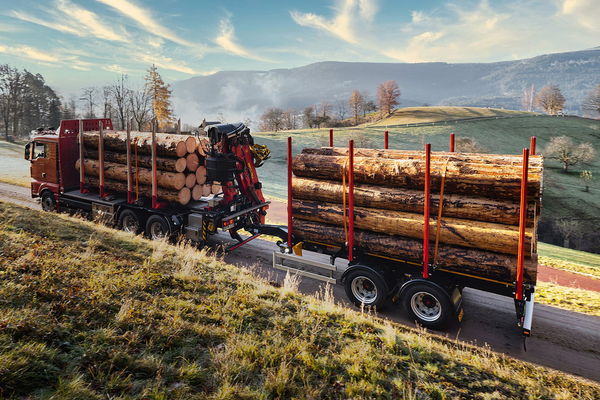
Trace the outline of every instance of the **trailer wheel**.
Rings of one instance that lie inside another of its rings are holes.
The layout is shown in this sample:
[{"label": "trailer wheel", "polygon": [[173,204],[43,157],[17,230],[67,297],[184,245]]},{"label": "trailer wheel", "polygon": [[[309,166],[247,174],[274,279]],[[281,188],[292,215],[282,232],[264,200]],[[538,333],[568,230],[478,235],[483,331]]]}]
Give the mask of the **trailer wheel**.
[{"label": "trailer wheel", "polygon": [[170,227],[167,221],[163,216],[157,215],[153,215],[148,218],[146,225],[146,234],[150,239],[155,240],[161,240],[170,236]]},{"label": "trailer wheel", "polygon": [[119,216],[118,225],[123,231],[135,234],[139,234],[141,230],[141,224],[139,216],[132,210],[126,209],[121,212]]},{"label": "trailer wheel", "polygon": [[448,294],[436,286],[425,283],[414,283],[403,294],[402,303],[409,316],[421,325],[433,329],[439,329],[444,327],[450,319],[453,313],[453,308],[450,300]]},{"label": "trailer wheel", "polygon": [[386,286],[379,275],[369,270],[363,269],[355,271],[349,272],[345,279],[345,290],[348,297],[357,307],[365,306],[372,307],[381,310],[384,306],[385,302],[388,297],[388,291]]},{"label": "trailer wheel", "polygon": [[43,210],[47,212],[51,212],[56,210],[56,202],[54,197],[54,193],[51,193],[53,192],[47,190],[42,194],[41,199],[41,206]]}]

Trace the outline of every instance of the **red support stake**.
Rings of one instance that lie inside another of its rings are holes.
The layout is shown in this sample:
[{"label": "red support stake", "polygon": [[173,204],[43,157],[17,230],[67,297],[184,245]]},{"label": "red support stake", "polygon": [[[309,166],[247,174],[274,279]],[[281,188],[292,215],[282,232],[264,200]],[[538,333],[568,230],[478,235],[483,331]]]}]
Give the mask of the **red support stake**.
[{"label": "red support stake", "polygon": [[348,186],[348,205],[349,209],[348,216],[349,220],[348,225],[348,260],[353,261],[354,233],[354,165],[354,141],[350,139],[349,143],[349,147]]},{"label": "red support stake", "polygon": [[430,188],[431,156],[431,145],[426,143],[425,152],[425,173],[424,196],[424,220],[423,243],[423,270],[422,275],[425,279],[429,278],[429,239],[430,207]]},{"label": "red support stake", "polygon": [[292,242],[292,205],[293,198],[292,187],[292,137],[288,137],[287,146],[287,166],[288,188],[287,221],[288,227],[288,248],[292,248]]},{"label": "red support stake", "polygon": [[84,154],[83,131],[83,120],[80,119],[79,122],[78,132],[79,136],[79,152],[80,174],[80,193],[86,193],[85,185],[85,181],[84,177],[85,177],[84,167],[85,163],[84,158]]},{"label": "red support stake", "polygon": [[103,124],[100,120],[98,124],[99,126],[99,144],[98,148],[99,168],[99,194],[100,198],[106,197],[105,196],[104,188],[105,184],[104,157],[104,139]]},{"label": "red support stake", "polygon": [[157,129],[156,124],[156,120],[153,120],[152,123],[152,208],[155,209],[160,207],[158,200],[157,191],[157,169],[156,160],[157,154],[156,133]]},{"label": "red support stake", "polygon": [[329,132],[329,147],[333,147],[333,129],[330,129]]},{"label": "red support stake", "polygon": [[530,155],[536,155],[536,136],[532,136],[530,140]]},{"label": "red support stake", "polygon": [[384,149],[389,149],[389,132],[386,130],[384,133]]},{"label": "red support stake", "polygon": [[520,204],[519,227],[519,236],[517,262],[516,283],[515,300],[523,300],[523,280],[524,270],[525,248],[525,235],[526,227],[527,205],[528,170],[529,153],[529,149],[523,149],[523,159],[522,174],[521,189]]},{"label": "red support stake", "polygon": [[455,135],[456,134],[452,133],[450,135],[450,152],[455,152]]},{"label": "red support stake", "polygon": [[127,168],[127,203],[130,204],[134,203],[134,198],[132,188],[133,185],[132,180],[132,174],[131,151],[131,125],[129,120],[126,125],[126,146]]}]

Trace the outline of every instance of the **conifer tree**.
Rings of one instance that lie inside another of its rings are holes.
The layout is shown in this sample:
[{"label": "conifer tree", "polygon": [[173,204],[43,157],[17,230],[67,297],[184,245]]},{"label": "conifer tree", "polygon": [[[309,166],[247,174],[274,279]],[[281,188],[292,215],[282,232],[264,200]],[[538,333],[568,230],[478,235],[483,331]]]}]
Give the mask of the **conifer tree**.
[{"label": "conifer tree", "polygon": [[151,97],[152,115],[157,121],[158,127],[164,127],[172,123],[173,119],[170,97],[171,97],[171,90],[168,84],[165,83],[159,73],[156,66],[153,64],[149,69],[145,78],[147,91]]}]

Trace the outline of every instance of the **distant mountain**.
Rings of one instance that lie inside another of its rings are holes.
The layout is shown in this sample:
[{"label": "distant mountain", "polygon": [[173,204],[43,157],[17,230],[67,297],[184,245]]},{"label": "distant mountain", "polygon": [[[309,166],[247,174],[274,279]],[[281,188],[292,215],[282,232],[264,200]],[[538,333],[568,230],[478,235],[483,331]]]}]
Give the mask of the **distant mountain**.
[{"label": "distant mountain", "polygon": [[522,90],[534,85],[536,90],[548,84],[558,84],[567,100],[566,109],[573,114],[581,113],[581,103],[591,88],[600,83],[600,47],[587,50],[543,55],[528,59],[490,63],[375,63],[353,62],[320,62],[297,68],[262,71],[225,71],[206,76],[196,77],[173,83],[174,111],[186,122],[195,123],[203,118],[214,119],[221,112],[229,121],[250,118],[256,121],[265,109],[272,106],[301,110],[305,107],[325,100],[333,105],[345,103],[353,89],[365,91],[374,97],[377,85],[386,80],[396,80],[401,88],[401,106],[440,105],[486,106],[520,109]]}]

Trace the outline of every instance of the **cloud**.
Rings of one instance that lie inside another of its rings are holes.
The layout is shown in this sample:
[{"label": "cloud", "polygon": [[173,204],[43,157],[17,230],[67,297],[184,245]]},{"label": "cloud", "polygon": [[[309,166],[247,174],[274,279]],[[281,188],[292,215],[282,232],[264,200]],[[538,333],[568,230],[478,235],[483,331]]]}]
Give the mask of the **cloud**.
[{"label": "cloud", "polygon": [[227,16],[220,21],[219,28],[219,35],[214,40],[214,42],[227,52],[246,58],[262,61],[269,61],[257,55],[253,54],[248,50],[236,42],[235,35],[235,29],[231,22],[230,16]]},{"label": "cloud", "polygon": [[324,17],[313,13],[304,13],[296,11],[291,11],[290,15],[295,22],[300,25],[324,31],[351,44],[358,44],[359,40],[354,29],[355,26],[362,26],[364,29],[364,24],[357,24],[358,20],[367,23],[372,21],[378,10],[377,2],[373,0],[338,0],[336,8],[334,6],[335,14],[330,20]]},{"label": "cloud", "polygon": [[57,0],[54,4],[54,8],[45,10],[47,16],[43,19],[23,12],[14,10],[8,14],[11,17],[42,26],[65,33],[72,34],[81,37],[94,37],[105,40],[120,42],[129,42],[129,38],[127,32],[123,29],[116,30],[111,27],[115,24],[111,24],[104,23],[102,18],[93,12],[78,6],[67,0]]},{"label": "cloud", "polygon": [[41,50],[31,47],[23,45],[13,46],[6,46],[0,45],[0,53],[3,53],[23,58],[25,58],[37,61],[52,63],[59,62],[60,58],[53,54],[45,52]]},{"label": "cloud", "polygon": [[157,21],[148,10],[128,0],[96,0],[99,2],[113,8],[120,13],[136,22],[138,25],[146,31],[154,35],[186,47],[201,47],[197,43],[193,43],[179,36]]},{"label": "cloud", "polygon": [[572,18],[576,22],[588,30],[592,32],[600,33],[600,8],[597,0],[564,0],[559,14]]},{"label": "cloud", "polygon": [[204,72],[196,70],[186,65],[186,63],[175,59],[157,54],[137,53],[135,57],[149,64],[154,64],[158,67],[173,71],[179,72],[192,75],[204,75],[212,73],[212,71],[208,72]]}]

